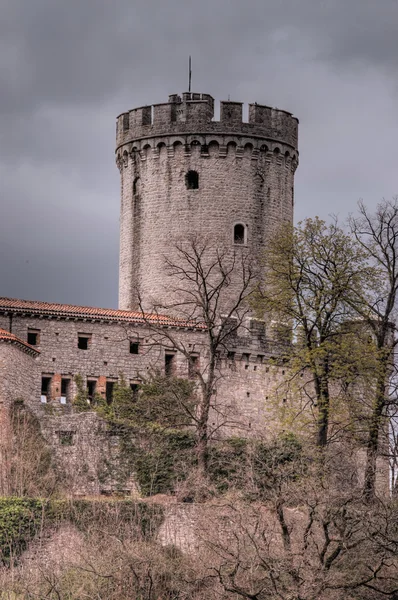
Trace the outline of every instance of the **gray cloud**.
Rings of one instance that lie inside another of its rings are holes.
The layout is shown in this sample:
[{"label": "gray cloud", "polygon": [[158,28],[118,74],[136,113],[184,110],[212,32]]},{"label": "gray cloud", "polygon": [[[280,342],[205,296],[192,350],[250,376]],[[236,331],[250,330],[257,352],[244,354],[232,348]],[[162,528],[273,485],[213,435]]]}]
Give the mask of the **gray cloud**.
[{"label": "gray cloud", "polygon": [[397,192],[395,149],[397,87],[398,3],[394,0],[281,0],[274,2],[267,0],[201,0],[139,0],[67,0],[3,0],[0,25],[0,200],[2,209],[0,223],[0,278],[3,295],[87,304],[117,306],[117,286],[119,185],[114,153],[115,115],[134,106],[165,101],[169,93],[182,92],[187,86],[187,56],[193,54],[193,87],[216,97],[277,105],[295,113],[300,119],[300,163],[296,183],[296,218],[317,214],[325,218],[332,211],[345,216],[362,196],[370,205]]}]

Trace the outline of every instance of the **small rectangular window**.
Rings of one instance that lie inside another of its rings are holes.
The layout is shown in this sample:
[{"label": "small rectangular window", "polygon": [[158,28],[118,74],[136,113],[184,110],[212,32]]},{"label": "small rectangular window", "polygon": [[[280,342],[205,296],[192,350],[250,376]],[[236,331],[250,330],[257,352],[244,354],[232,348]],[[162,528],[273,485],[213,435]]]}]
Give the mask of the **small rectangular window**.
[{"label": "small rectangular window", "polygon": [[140,388],[139,383],[130,383],[130,388],[132,391],[133,395],[133,399],[136,400],[138,398],[139,386]]},{"label": "small rectangular window", "polygon": [[93,400],[96,389],[96,387],[97,381],[93,379],[89,379],[91,380],[87,380],[87,385],[88,399],[90,402],[90,404]]},{"label": "small rectangular window", "polygon": [[74,445],[74,431],[57,431],[60,443],[60,445],[66,446],[70,446]]},{"label": "small rectangular window", "polygon": [[261,364],[263,363],[264,359],[264,355],[259,354],[258,356],[257,354],[257,362]]},{"label": "small rectangular window", "polygon": [[188,366],[188,378],[193,380],[196,376],[199,368],[199,356],[197,355],[191,355],[189,359]]},{"label": "small rectangular window", "polygon": [[250,359],[250,354],[247,353],[243,353],[242,356],[242,360],[247,364],[249,363]]},{"label": "small rectangular window", "polygon": [[42,376],[41,383],[41,402],[43,403],[47,403],[50,398],[50,390],[51,376]]},{"label": "small rectangular window", "polygon": [[185,180],[187,189],[191,189],[190,190],[199,188],[199,175],[197,171],[193,171],[191,170],[186,173]]},{"label": "small rectangular window", "polygon": [[109,406],[111,404],[113,400],[113,396],[115,383],[114,381],[107,381],[106,384],[106,401]]},{"label": "small rectangular window", "polygon": [[238,245],[242,245],[245,244],[245,226],[242,224],[236,224],[234,227],[234,244]]},{"label": "small rectangular window", "polygon": [[233,351],[228,351],[227,355],[227,359],[231,361],[234,361],[235,359],[235,352]]},{"label": "small rectangular window", "polygon": [[33,346],[36,346],[40,344],[40,330],[28,329],[27,338],[27,343]]},{"label": "small rectangular window", "polygon": [[165,356],[165,375],[168,377],[173,376],[175,372],[175,363],[176,357],[175,353],[166,353]]},{"label": "small rectangular window", "polygon": [[91,334],[80,334],[79,332],[78,337],[78,348],[84,350],[85,350],[89,349],[91,342]]},{"label": "small rectangular window", "polygon": [[61,390],[60,403],[62,404],[66,404],[68,399],[70,386],[70,379],[68,378],[62,378],[61,381]]},{"label": "small rectangular window", "polygon": [[130,340],[130,354],[139,354],[139,343],[137,342],[131,342]]}]

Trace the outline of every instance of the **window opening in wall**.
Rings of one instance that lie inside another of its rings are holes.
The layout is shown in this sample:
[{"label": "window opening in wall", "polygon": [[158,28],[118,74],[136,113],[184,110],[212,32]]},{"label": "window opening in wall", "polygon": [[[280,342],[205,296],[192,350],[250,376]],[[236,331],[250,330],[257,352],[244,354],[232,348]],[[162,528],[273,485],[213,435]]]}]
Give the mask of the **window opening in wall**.
[{"label": "window opening in wall", "polygon": [[234,361],[235,359],[235,352],[231,351],[228,351],[227,356],[228,360]]},{"label": "window opening in wall", "polygon": [[165,373],[166,377],[169,377],[174,375],[175,371],[175,366],[176,356],[173,352],[173,354],[169,353],[165,353]]},{"label": "window opening in wall", "polygon": [[139,343],[137,342],[131,342],[130,340],[130,344],[129,348],[130,354],[139,354]]},{"label": "window opening in wall", "polygon": [[137,176],[134,180],[133,183],[133,195],[135,196],[139,194],[140,186],[140,177]]},{"label": "window opening in wall", "polygon": [[114,381],[107,381],[106,384],[106,401],[109,406],[111,404],[113,400],[113,396],[115,383]]},{"label": "window opening in wall", "polygon": [[242,224],[236,224],[234,227],[234,244],[243,245],[245,242],[245,226]]},{"label": "window opening in wall", "polygon": [[66,378],[62,378],[61,381],[61,392],[60,403],[62,404],[66,404],[69,393],[70,379]]},{"label": "window opening in wall", "polygon": [[191,355],[188,364],[188,378],[193,380],[196,376],[198,371],[199,365],[199,356],[197,355]]},{"label": "window opening in wall", "polygon": [[41,383],[41,402],[43,403],[47,403],[49,399],[49,392],[50,388],[51,378],[50,376],[42,376]]},{"label": "window opening in wall", "polygon": [[137,383],[130,383],[130,389],[132,390],[133,400],[137,400],[138,396],[139,389],[140,385]]},{"label": "window opening in wall", "polygon": [[185,177],[185,180],[187,189],[198,189],[199,187],[199,176],[198,172],[191,170],[189,171],[188,171]]},{"label": "window opening in wall", "polygon": [[91,334],[80,334],[79,332],[78,337],[78,348],[81,349],[85,350],[89,349],[91,342]]},{"label": "window opening in wall", "polygon": [[74,445],[74,431],[57,431],[60,443],[60,445],[66,446],[70,446]]},{"label": "window opening in wall", "polygon": [[87,380],[87,385],[88,399],[90,403],[92,403],[96,389],[96,385],[97,381],[95,380],[89,379],[91,380]]},{"label": "window opening in wall", "polygon": [[40,330],[28,329],[27,338],[27,343],[33,346],[39,345],[40,343]]}]

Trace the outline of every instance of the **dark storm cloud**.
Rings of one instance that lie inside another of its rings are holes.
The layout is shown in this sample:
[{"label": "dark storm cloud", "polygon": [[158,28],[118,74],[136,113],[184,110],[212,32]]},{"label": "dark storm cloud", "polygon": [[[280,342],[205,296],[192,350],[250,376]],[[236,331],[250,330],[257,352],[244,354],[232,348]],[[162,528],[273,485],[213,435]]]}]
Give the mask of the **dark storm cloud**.
[{"label": "dark storm cloud", "polygon": [[300,118],[300,165],[296,182],[296,216],[354,211],[359,196],[373,204],[382,196],[397,193],[395,149],[397,78],[398,3],[394,0],[277,0],[200,0],[112,0],[2,0],[0,18],[0,198],[2,209],[0,223],[0,277],[3,295],[99,305],[117,305],[117,288],[119,183],[113,155],[116,114],[135,106],[167,100],[168,93],[181,92],[187,87],[187,55],[193,54],[193,88],[220,97],[277,105],[293,112]]}]

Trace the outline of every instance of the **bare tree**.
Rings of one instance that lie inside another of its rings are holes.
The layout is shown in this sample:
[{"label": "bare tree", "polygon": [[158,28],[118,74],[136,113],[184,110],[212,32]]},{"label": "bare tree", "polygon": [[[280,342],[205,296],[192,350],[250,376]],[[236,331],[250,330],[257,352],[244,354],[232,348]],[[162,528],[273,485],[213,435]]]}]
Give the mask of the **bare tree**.
[{"label": "bare tree", "polygon": [[376,465],[381,435],[388,436],[388,410],[391,402],[389,382],[394,371],[394,350],[398,340],[395,338],[398,284],[398,197],[390,201],[384,201],[379,204],[374,215],[370,213],[361,201],[359,205],[359,217],[352,217],[350,221],[352,232],[363,251],[374,274],[364,282],[360,293],[354,299],[352,305],[373,334],[376,350],[376,372],[372,393],[373,397],[370,413],[367,440],[367,454],[364,487],[364,495],[370,499],[375,496],[376,473]]},{"label": "bare tree", "polygon": [[[307,457],[299,456],[286,469],[286,463],[273,462],[272,485],[267,486],[255,501],[249,502],[241,495],[218,502],[217,510],[205,508],[197,532],[203,546],[203,562],[217,577],[222,587],[233,597],[255,600],[366,600],[381,600],[386,597],[394,598],[398,591],[398,547],[397,508],[395,504],[378,502],[370,505],[364,501],[359,483],[355,484],[356,476],[356,462],[346,449],[342,453],[329,446],[325,449],[326,460],[320,469],[313,450],[309,447]],[[336,464],[340,480],[336,483]]]},{"label": "bare tree", "polygon": [[[221,411],[216,402],[216,384],[221,375],[219,367],[222,354],[228,348],[228,340],[242,325],[250,310],[248,301],[253,291],[255,283],[255,274],[250,256],[243,250],[232,251],[213,247],[209,242],[193,238],[187,243],[177,244],[174,261],[166,260],[166,266],[170,279],[170,290],[174,299],[170,303],[159,306],[158,310],[172,312],[188,326],[198,328],[202,333],[202,342],[198,341],[194,348],[190,347],[171,329],[165,329],[147,318],[146,322],[152,333],[152,343],[170,346],[185,356],[197,378],[199,399],[196,413],[192,416],[197,434],[197,456],[199,469],[204,474],[207,468],[209,438],[214,433],[209,426],[210,410]],[[200,366],[194,362],[193,349],[201,349]]]},{"label": "bare tree", "polygon": [[7,409],[2,411],[0,423],[1,434],[0,445],[0,493],[4,496],[39,496],[50,497],[55,491],[59,491],[60,484],[59,477],[56,472],[50,449],[45,442],[40,430],[40,424],[36,416],[25,406],[23,401],[19,400],[11,404]]}]

